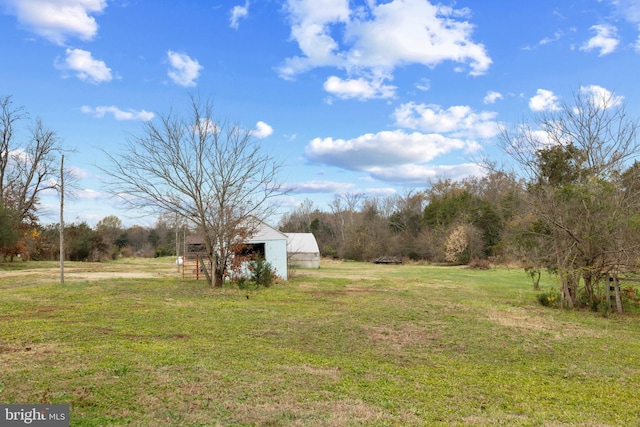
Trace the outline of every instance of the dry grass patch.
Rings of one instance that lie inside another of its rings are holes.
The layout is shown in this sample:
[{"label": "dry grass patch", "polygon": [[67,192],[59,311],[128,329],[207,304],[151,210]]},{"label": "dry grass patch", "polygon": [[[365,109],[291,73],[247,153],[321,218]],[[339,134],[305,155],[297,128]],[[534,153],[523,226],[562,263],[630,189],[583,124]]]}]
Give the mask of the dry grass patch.
[{"label": "dry grass patch", "polygon": [[288,401],[275,398],[272,402],[250,404],[228,401],[223,405],[231,412],[237,414],[237,422],[243,425],[277,426],[281,425],[294,426],[311,426],[342,427],[350,425],[415,425],[419,420],[415,415],[409,414],[393,415],[375,406],[358,399],[348,399],[338,400],[332,399],[325,401]]},{"label": "dry grass patch", "polygon": [[[171,257],[128,260],[120,262],[66,262],[64,272],[65,282],[92,281],[121,278],[126,279],[142,279],[151,278],[182,277]],[[40,267],[38,262],[28,262],[15,263],[21,269],[13,269],[11,263],[2,264],[5,268],[0,271],[0,279],[23,279],[28,278],[39,283],[51,283],[59,280],[60,274],[59,264],[49,262],[45,264],[49,267]],[[28,268],[33,266],[38,268]]]},{"label": "dry grass patch", "polygon": [[490,310],[487,315],[489,320],[505,327],[521,330],[540,331],[548,334],[555,339],[559,340],[569,337],[575,338],[580,337],[600,338],[604,336],[603,332],[582,326],[578,323],[559,320],[547,315],[548,310],[546,310],[518,307],[508,307],[510,308],[498,310]]},{"label": "dry grass patch", "polygon": [[431,344],[441,339],[440,334],[436,331],[430,330],[414,324],[406,324],[398,328],[393,328],[386,326],[371,326],[364,328],[367,334],[375,345],[387,345],[396,350],[402,350],[405,346],[424,345]]},{"label": "dry grass patch", "polygon": [[25,367],[30,366],[34,363],[40,363],[45,362],[51,358],[51,356],[60,352],[61,345],[56,343],[51,343],[27,344],[21,345],[6,342],[0,344],[0,366],[10,366],[14,367],[23,366]]},{"label": "dry grass patch", "polygon": [[296,365],[284,366],[283,368],[286,372],[291,373],[295,375],[301,375],[310,377],[311,382],[315,382],[313,377],[321,377],[328,380],[337,381],[341,378],[340,374],[342,369],[339,367],[321,367],[305,364],[303,365]]}]

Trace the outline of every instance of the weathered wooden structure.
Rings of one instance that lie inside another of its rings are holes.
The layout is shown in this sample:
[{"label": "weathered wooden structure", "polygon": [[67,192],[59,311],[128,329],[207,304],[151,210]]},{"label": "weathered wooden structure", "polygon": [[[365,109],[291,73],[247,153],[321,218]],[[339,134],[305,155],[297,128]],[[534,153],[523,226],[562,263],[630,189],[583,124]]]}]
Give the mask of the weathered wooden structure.
[{"label": "weathered wooden structure", "polygon": [[620,286],[618,276],[614,274],[615,275],[607,275],[605,289],[606,287],[606,300],[608,304],[610,309],[614,307],[618,313],[622,313],[622,301],[621,297]]},{"label": "weathered wooden structure", "polygon": [[207,252],[204,239],[200,236],[187,236],[185,239],[185,245],[182,266],[182,279],[203,280],[211,276],[211,262]]},{"label": "weathered wooden structure", "polygon": [[403,261],[402,256],[383,256],[377,258],[373,260],[373,263],[378,264],[403,264]]}]

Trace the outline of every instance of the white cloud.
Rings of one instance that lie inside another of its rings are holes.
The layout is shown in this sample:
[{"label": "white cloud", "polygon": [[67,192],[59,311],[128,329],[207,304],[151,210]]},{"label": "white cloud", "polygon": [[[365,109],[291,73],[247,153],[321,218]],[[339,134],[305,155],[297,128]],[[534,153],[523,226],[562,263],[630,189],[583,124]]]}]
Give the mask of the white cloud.
[{"label": "white cloud", "polygon": [[485,172],[481,165],[473,163],[465,163],[456,165],[421,165],[417,164],[405,165],[398,167],[376,167],[369,170],[370,175],[376,179],[401,185],[424,185],[431,180],[439,178],[449,178],[453,180],[459,180],[466,177],[473,176],[482,176]]},{"label": "white cloud", "polygon": [[73,195],[75,199],[89,200],[93,200],[108,197],[104,194],[91,189],[82,189],[80,190],[75,190]]},{"label": "white cloud", "polygon": [[383,196],[388,196],[393,195],[397,193],[397,190],[393,188],[385,187],[387,188],[368,188],[360,190],[365,194],[365,195],[374,197]]},{"label": "white cloud", "polygon": [[553,37],[548,37],[541,40],[540,40],[539,44],[542,45],[550,44],[559,40],[563,37],[564,33],[561,31],[555,31]]},{"label": "white cloud", "polygon": [[588,86],[580,86],[580,94],[585,97],[591,102],[599,108],[605,109],[614,107],[619,105],[623,100],[623,96],[616,96],[610,91],[600,86],[596,85],[592,85]]},{"label": "white cloud", "polygon": [[636,0],[611,0],[611,2],[617,10],[621,17],[629,22],[636,24],[640,24],[640,3]]},{"label": "white cloud", "polygon": [[371,13],[372,19],[356,19],[347,30],[347,38],[354,41],[355,47],[348,52],[349,62],[354,65],[392,70],[396,66],[411,63],[421,64],[432,67],[446,61],[453,61],[457,63],[469,63],[471,75],[484,74],[492,63],[483,45],[474,43],[471,39],[473,27],[469,22],[459,19],[468,17],[469,11],[465,9],[456,10],[447,6],[434,5],[426,0],[394,0],[388,3],[380,4],[372,8]]},{"label": "white cloud", "polygon": [[[640,3],[636,0],[611,0],[611,2],[616,9],[620,17],[625,20],[629,22],[638,26],[637,28],[640,32]],[[640,34],[635,42],[634,47],[636,52],[640,53]]]},{"label": "white cloud", "polygon": [[64,168],[68,170],[69,170],[72,176],[79,179],[89,178],[89,173],[84,169],[74,165],[70,166]]},{"label": "white cloud", "polygon": [[80,80],[87,81],[94,84],[111,81],[112,79],[111,69],[107,67],[104,61],[93,58],[91,52],[75,48],[66,48],[66,56],[63,62],[56,61],[56,67],[61,70],[73,72]]},{"label": "white cloud", "polygon": [[9,161],[16,161],[25,162],[29,161],[29,156],[26,151],[22,148],[16,148],[18,149],[10,150],[9,153],[10,158]]},{"label": "white cloud", "polygon": [[374,134],[366,134],[350,140],[327,138],[314,138],[305,149],[305,153],[308,159],[317,163],[335,166],[350,170],[367,171],[371,168],[382,166],[395,166],[426,162],[433,160],[438,156],[454,150],[464,149],[467,144],[462,140],[443,136],[438,134],[409,133],[399,130],[395,131],[384,131]]},{"label": "white cloud", "polygon": [[107,114],[112,114],[116,120],[137,120],[148,121],[153,119],[154,113],[143,110],[138,111],[131,109],[124,111],[115,106],[98,106],[94,108],[87,106],[81,106],[81,112],[92,115],[95,117],[102,118]]},{"label": "white cloud", "polygon": [[413,129],[418,131],[408,132],[404,130],[386,131],[365,134],[351,139],[315,138],[305,148],[305,156],[310,162],[369,174],[369,178],[400,184],[424,185],[428,179],[440,176],[455,178],[480,174],[481,167],[473,164],[451,165],[445,166],[431,164],[439,157],[457,152],[461,155],[482,150],[482,146],[474,138],[484,139],[494,137],[499,132],[499,125],[495,120],[497,114],[493,112],[477,112],[467,106],[455,106],[444,109],[437,105],[428,105],[409,102],[396,108],[394,115],[396,125],[405,129]]},{"label": "white cloud", "polygon": [[262,121],[258,121],[256,124],[256,129],[252,131],[252,135],[260,139],[266,138],[267,137],[273,134],[273,128],[269,125],[266,123]]},{"label": "white cloud", "polygon": [[30,31],[43,37],[59,45],[63,45],[68,37],[76,37],[85,41],[93,39],[97,33],[98,27],[95,18],[91,15],[101,13],[107,6],[107,0],[6,0],[10,13],[15,14],[19,22]]},{"label": "white cloud", "polygon": [[342,182],[328,181],[309,181],[298,183],[284,185],[284,189],[292,193],[333,193],[342,194],[352,190],[355,186],[355,184]]},{"label": "white cloud", "polygon": [[431,83],[429,79],[423,78],[416,84],[416,88],[422,91],[426,91],[430,90],[431,86]]},{"label": "white cloud", "polygon": [[249,2],[247,0],[243,6],[239,5],[234,6],[231,12],[230,17],[230,27],[235,29],[239,29],[239,20],[247,17],[248,15]]},{"label": "white cloud", "polygon": [[190,58],[187,54],[175,52],[170,50],[167,53],[168,60],[171,68],[169,69],[168,74],[172,81],[178,85],[186,87],[191,87],[195,86],[201,70],[203,67],[199,64],[197,60]]},{"label": "white cloud", "polygon": [[483,102],[485,105],[490,104],[494,104],[497,100],[502,99],[503,99],[503,95],[501,93],[494,91],[489,91],[485,97],[484,96]]},{"label": "white cloud", "polygon": [[396,87],[383,84],[383,79],[369,80],[364,78],[350,79],[344,80],[336,76],[331,76],[324,82],[324,87],[325,91],[342,99],[356,98],[361,100],[375,98],[391,98],[395,96]]},{"label": "white cloud", "polygon": [[[469,10],[430,4],[429,0],[394,0],[379,4],[368,0],[367,5],[350,9],[348,0],[287,0],[287,10],[291,26],[291,38],[297,42],[301,55],[286,59],[279,71],[281,76],[288,79],[316,67],[334,67],[345,70],[348,75],[348,79],[332,80],[325,84],[325,88],[333,88],[346,97],[380,97],[393,87],[383,85],[384,80],[392,78],[394,69],[408,64],[419,64],[432,68],[448,60],[468,67],[470,75],[484,74],[492,62],[484,46],[472,40],[473,25],[468,22]],[[376,86],[371,83],[379,79]],[[345,96],[354,92],[356,96]],[[333,38],[340,35],[340,39]],[[378,91],[371,89],[377,87]]]},{"label": "white cloud", "polygon": [[531,97],[529,101],[529,108],[533,111],[556,111],[560,109],[559,102],[559,98],[551,91],[543,89],[538,89],[535,96]]},{"label": "white cloud", "polygon": [[445,110],[437,105],[428,105],[409,102],[396,108],[393,114],[398,126],[411,129],[448,134],[457,138],[480,138],[484,139],[491,138],[498,134],[499,124],[494,120],[498,114],[494,112],[476,112],[468,106],[451,106]]},{"label": "white cloud", "polygon": [[579,49],[584,51],[599,50],[599,55],[602,56],[614,52],[618,45],[619,41],[616,27],[607,24],[593,25],[590,29],[595,31],[596,35],[583,44]]},{"label": "white cloud", "polygon": [[216,133],[220,131],[219,125],[216,122],[209,118],[205,118],[198,120],[198,122],[190,127],[191,131],[196,133],[203,134]]},{"label": "white cloud", "polygon": [[428,178],[444,175],[457,178],[471,174],[477,174],[478,167],[473,165],[443,166],[431,165],[433,161],[442,156],[456,152],[464,154],[481,150],[482,146],[474,138],[485,139],[495,137],[499,130],[495,112],[477,112],[467,106],[454,106],[444,109],[437,105],[420,104],[409,102],[396,108],[393,115],[399,128],[418,130],[410,133],[403,130],[387,131],[365,134],[351,139],[315,138],[305,148],[305,155],[310,162],[332,166],[348,170],[368,173],[370,178],[401,184],[424,184]]}]

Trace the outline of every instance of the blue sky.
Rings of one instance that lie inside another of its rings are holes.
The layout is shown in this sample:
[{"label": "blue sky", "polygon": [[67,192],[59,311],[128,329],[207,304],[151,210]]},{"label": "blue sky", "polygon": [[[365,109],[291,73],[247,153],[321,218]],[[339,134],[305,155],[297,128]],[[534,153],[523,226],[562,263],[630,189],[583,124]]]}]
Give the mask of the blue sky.
[{"label": "blue sky", "polygon": [[[247,0],[243,1],[47,0],[0,0],[0,96],[12,95],[15,102],[56,132],[67,148],[77,150],[65,159],[81,178],[81,191],[67,203],[67,221],[87,221],[91,226],[106,215],[115,214],[126,224],[153,224],[153,220],[122,209],[108,196],[99,167],[104,162],[102,148],[117,154],[130,134],[139,133],[143,121],[187,107],[189,93],[213,100],[217,119],[230,121],[252,130],[261,148],[284,162],[282,181],[292,191],[282,204],[290,208],[308,198],[325,211],[335,194],[362,193],[372,196],[403,194],[410,189],[422,189],[438,177],[458,179],[482,172],[474,162],[482,157],[500,159],[495,138],[500,125],[510,126],[538,111],[552,110],[579,91],[596,94],[612,92],[623,98],[632,117],[640,117],[640,87],[637,75],[640,63],[640,0],[518,1],[457,1],[437,3],[424,0]],[[57,222],[55,194],[42,197],[43,222]]]}]

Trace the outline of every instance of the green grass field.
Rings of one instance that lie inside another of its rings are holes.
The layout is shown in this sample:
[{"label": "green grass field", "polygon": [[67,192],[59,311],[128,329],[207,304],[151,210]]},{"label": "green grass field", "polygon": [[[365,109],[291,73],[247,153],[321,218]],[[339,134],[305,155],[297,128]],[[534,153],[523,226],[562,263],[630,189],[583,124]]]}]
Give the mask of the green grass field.
[{"label": "green grass field", "polygon": [[[231,288],[211,289],[204,282],[182,281],[171,259],[129,260],[99,264],[69,263],[66,285],[60,285],[55,263],[0,264],[0,403],[70,403],[72,426],[229,426],[234,425],[287,426],[438,426],[637,426],[640,419],[640,316],[632,314],[604,316],[593,312],[564,311],[539,305],[529,279],[521,269],[474,271],[459,267],[416,265],[383,266],[360,263],[325,261],[321,270],[294,270],[292,279],[268,289],[245,291]],[[544,290],[555,286],[552,277],[542,277]]]}]

